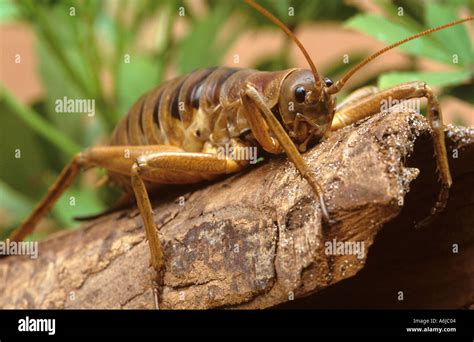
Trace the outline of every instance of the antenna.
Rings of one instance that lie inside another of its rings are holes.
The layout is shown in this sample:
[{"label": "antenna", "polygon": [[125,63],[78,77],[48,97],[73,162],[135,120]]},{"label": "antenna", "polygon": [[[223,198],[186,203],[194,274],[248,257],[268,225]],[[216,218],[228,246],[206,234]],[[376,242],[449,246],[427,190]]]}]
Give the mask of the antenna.
[{"label": "antenna", "polygon": [[375,53],[369,56],[349,71],[338,81],[328,88],[328,94],[334,94],[340,91],[344,86],[349,79],[360,69],[373,60],[379,56],[392,49],[407,42],[442,29],[449,27],[468,21],[473,20],[474,16],[471,16],[466,18],[457,20],[450,23],[426,30],[401,40],[383,48]]},{"label": "antenna", "polygon": [[317,71],[317,70],[308,53],[302,44],[287,26],[286,26],[278,19],[272,14],[264,8],[252,0],[245,0],[246,3],[251,6],[259,12],[281,28],[298,46],[305,57],[311,69],[315,79],[316,88],[319,92],[321,89],[321,80]]}]

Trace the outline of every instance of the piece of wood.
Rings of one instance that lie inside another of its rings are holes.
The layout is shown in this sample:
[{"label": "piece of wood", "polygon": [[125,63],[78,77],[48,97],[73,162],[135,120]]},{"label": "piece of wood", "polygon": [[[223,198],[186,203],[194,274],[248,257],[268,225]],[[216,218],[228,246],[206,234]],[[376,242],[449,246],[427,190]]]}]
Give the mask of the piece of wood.
[{"label": "piece of wood", "polygon": [[[322,226],[320,208],[308,185],[284,157],[256,165],[253,169],[207,184],[163,190],[155,196],[154,210],[166,256],[166,269],[160,307],[178,309],[217,308],[268,308],[279,304],[283,307],[465,307],[474,303],[474,230],[473,190],[474,175],[474,130],[448,127],[447,136],[454,183],[448,207],[429,227],[415,231],[413,224],[427,215],[439,189],[428,126],[425,117],[409,112],[396,111],[377,115],[339,131],[304,155],[322,184],[331,216],[337,223],[330,227]],[[149,254],[140,217],[134,208],[89,221],[79,229],[54,235],[39,244],[39,257],[35,261],[27,257],[11,256],[0,259],[0,308],[154,308],[150,277]],[[329,253],[329,248],[339,242],[359,243],[359,252],[346,250],[346,254]],[[397,301],[399,291],[403,291],[405,301]],[[454,243],[458,244],[458,253],[452,253]]]}]

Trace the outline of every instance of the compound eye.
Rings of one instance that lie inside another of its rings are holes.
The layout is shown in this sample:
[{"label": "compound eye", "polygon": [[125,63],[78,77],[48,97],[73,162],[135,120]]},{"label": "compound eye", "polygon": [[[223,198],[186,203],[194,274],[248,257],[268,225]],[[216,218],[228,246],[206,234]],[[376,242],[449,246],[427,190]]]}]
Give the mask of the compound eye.
[{"label": "compound eye", "polygon": [[298,86],[295,90],[295,98],[297,102],[302,103],[304,102],[306,94],[306,91],[304,87],[302,86]]},{"label": "compound eye", "polygon": [[334,82],[329,78],[325,77],[327,78],[324,78],[325,85],[328,87],[332,86]]}]

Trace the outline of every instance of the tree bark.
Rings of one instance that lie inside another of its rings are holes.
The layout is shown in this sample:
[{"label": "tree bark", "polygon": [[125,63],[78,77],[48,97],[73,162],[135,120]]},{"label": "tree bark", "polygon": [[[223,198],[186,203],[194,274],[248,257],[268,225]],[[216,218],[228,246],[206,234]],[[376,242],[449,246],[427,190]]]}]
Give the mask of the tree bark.
[{"label": "tree bark", "polygon": [[[277,157],[236,175],[210,183],[184,187],[172,187],[155,195],[154,208],[155,218],[166,256],[166,265],[160,297],[161,307],[173,309],[297,307],[376,307],[457,308],[471,306],[474,301],[474,197],[472,192],[474,180],[474,129],[447,127],[446,135],[454,182],[447,209],[427,227],[415,230],[414,223],[427,216],[439,190],[429,126],[423,116],[406,111],[396,111],[388,114],[380,114],[333,133],[332,137],[313,148],[304,156],[322,185],[331,217],[337,222],[330,226],[322,225],[320,207],[309,186],[284,157]],[[39,243],[39,258],[11,256],[0,259],[0,308],[154,308],[154,302],[150,279],[153,273],[149,266],[149,252],[141,220],[136,208],[110,214],[87,223],[77,230],[60,232]],[[343,242],[360,250],[337,249]]]}]

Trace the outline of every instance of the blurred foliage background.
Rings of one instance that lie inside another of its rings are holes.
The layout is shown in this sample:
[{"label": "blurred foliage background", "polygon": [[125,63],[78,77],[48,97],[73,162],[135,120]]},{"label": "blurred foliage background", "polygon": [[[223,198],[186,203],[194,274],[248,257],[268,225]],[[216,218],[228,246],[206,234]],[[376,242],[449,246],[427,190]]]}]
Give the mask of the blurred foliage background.
[{"label": "blurred foliage background", "polygon": [[[245,33],[280,29],[241,1],[202,0],[198,1],[108,0],[42,0],[0,0],[0,26],[15,22],[27,23],[35,31],[39,73],[45,92],[41,99],[28,106],[20,102],[4,85],[0,85],[0,238],[5,238],[32,209],[35,203],[45,194],[57,175],[74,153],[89,146],[105,142],[118,121],[138,97],[170,76],[187,73],[197,68],[222,65],[222,60],[239,37]],[[363,12],[351,1],[259,0],[260,4],[278,17],[296,33],[304,25],[330,21],[372,36],[385,43],[390,43],[428,28],[456,20],[461,10],[472,14],[474,2],[470,0],[427,1],[401,0],[373,0],[379,14]],[[350,85],[342,96],[352,89],[368,84],[377,84],[382,88],[409,80],[423,80],[434,86],[440,86],[440,96],[451,95],[474,104],[473,72],[474,62],[472,40],[464,24],[411,42],[400,48],[410,56],[410,63],[401,71],[389,71],[375,77],[367,77]],[[94,171],[82,177],[61,198],[34,238],[63,227],[75,227],[74,216],[94,214],[106,208],[117,195],[117,189],[93,187],[104,171]],[[55,111],[55,100],[64,98],[96,99],[96,117],[90,118],[85,115],[59,115]],[[283,69],[294,66],[289,48],[293,43],[287,38],[277,52],[260,59],[253,65],[238,65],[265,70]],[[317,65],[326,75],[337,78],[368,54],[354,53],[349,63],[343,64],[339,58],[326,65]],[[451,66],[450,71],[434,72],[419,72],[418,58],[428,59]],[[151,21],[158,26],[144,45],[142,37]],[[176,26],[185,28],[183,34],[176,35]],[[290,6],[295,9],[294,16],[288,16]],[[19,149],[22,158],[14,158]],[[75,198],[75,205],[71,205],[71,198]],[[454,53],[458,59],[453,62]]]}]

